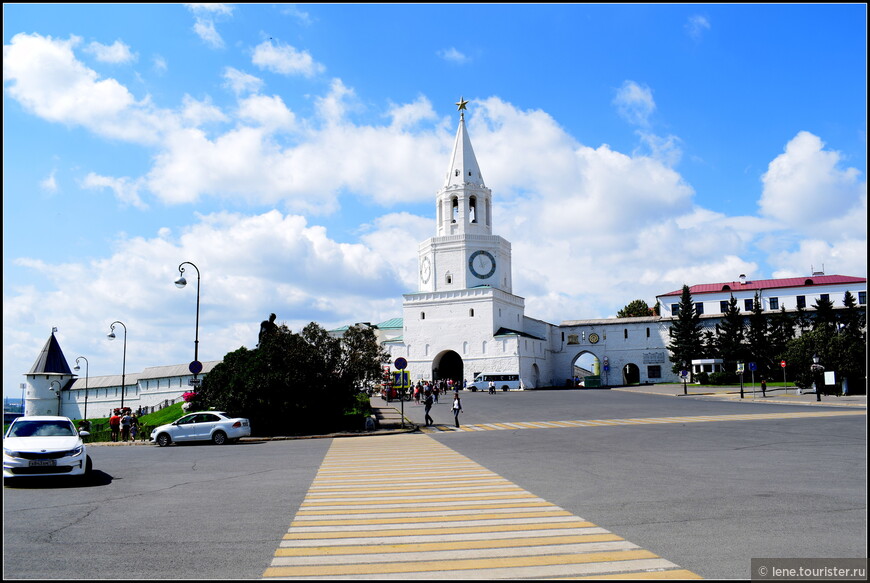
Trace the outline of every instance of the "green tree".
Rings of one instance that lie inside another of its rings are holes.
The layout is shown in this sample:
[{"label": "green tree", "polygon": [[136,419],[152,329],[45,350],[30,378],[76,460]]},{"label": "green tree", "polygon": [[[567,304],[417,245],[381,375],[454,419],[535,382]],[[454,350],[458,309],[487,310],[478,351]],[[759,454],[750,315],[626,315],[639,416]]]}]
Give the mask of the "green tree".
[{"label": "green tree", "polygon": [[653,311],[645,301],[640,299],[637,299],[632,301],[623,308],[617,313],[617,318],[640,317],[645,317],[653,315]]},{"label": "green tree", "polygon": [[[784,305],[780,311],[769,316],[769,334],[770,352],[774,361],[774,365],[779,361],[785,358],[789,342],[795,337],[795,326],[793,318],[785,309]],[[787,372],[791,370],[790,365],[787,369]]]},{"label": "green tree", "polygon": [[224,410],[250,419],[253,433],[261,435],[299,434],[330,431],[342,428],[345,414],[357,403],[358,387],[381,362],[370,363],[366,360],[382,358],[386,355],[378,346],[373,335],[350,330],[344,334],[350,341],[331,337],[326,330],[312,322],[298,334],[292,333],[284,324],[263,339],[255,351],[243,347],[229,354],[205,377],[194,402],[194,407]]},{"label": "green tree", "polygon": [[834,340],[835,344],[834,354],[840,358],[837,363],[839,378],[847,385],[849,392],[865,392],[867,352],[866,317],[866,312],[858,306],[854,297],[848,290],[844,296],[843,304],[845,308],[838,313],[837,332]]},{"label": "green tree", "polygon": [[723,361],[723,366],[730,371],[736,371],[736,363],[744,360],[747,353],[744,342],[745,338],[745,332],[744,319],[738,307],[736,298],[732,295],[728,302],[726,310],[718,327],[718,332],[716,342],[718,355]]},{"label": "green tree", "polygon": [[815,313],[813,314],[812,323],[813,329],[816,330],[822,327],[832,329],[835,325],[836,319],[833,302],[828,298],[820,297],[813,306]]},{"label": "green tree", "polygon": [[678,305],[678,314],[670,329],[671,342],[668,346],[670,353],[669,359],[672,363],[672,372],[677,373],[685,367],[691,367],[691,360],[699,358],[702,354],[702,338],[700,318],[695,309],[688,285],[682,287],[681,299]]},{"label": "green tree", "polygon": [[747,340],[748,358],[757,363],[760,378],[771,378],[774,355],[772,354],[769,336],[769,319],[763,310],[758,292],[756,292],[752,311],[749,317],[749,327],[746,336]]}]

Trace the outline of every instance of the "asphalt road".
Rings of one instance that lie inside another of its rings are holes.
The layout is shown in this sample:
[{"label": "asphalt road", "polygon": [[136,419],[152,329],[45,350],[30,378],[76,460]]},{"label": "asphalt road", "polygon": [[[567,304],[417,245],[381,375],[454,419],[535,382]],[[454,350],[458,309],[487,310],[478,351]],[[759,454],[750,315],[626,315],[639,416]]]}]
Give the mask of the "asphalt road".
[{"label": "asphalt road", "polygon": [[[741,421],[675,422],[652,425],[501,430],[431,434],[435,439],[523,488],[706,578],[747,579],[752,557],[866,557],[866,410],[860,415]],[[262,577],[331,444],[332,439],[304,439],[214,446],[90,446],[96,478],[87,487],[74,483],[23,482],[4,488],[3,576],[7,579],[237,579]],[[610,391],[532,391],[496,394],[463,393],[463,424],[505,422],[808,412],[808,407],[675,398]],[[446,398],[432,410],[437,423],[452,421]],[[406,416],[422,421],[422,407],[405,403]]]}]

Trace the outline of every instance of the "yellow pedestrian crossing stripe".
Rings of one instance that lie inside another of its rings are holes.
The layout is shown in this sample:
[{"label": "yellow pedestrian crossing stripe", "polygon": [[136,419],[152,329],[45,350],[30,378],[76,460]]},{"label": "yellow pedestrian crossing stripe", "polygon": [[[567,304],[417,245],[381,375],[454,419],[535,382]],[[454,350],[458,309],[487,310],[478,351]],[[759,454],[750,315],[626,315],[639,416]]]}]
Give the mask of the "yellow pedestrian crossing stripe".
[{"label": "yellow pedestrian crossing stripe", "polygon": [[637,418],[530,422],[490,423],[462,425],[458,428],[452,425],[444,425],[424,426],[419,428],[421,432],[430,434],[462,432],[496,430],[580,427],[607,427],[631,425],[664,424],[733,421],[751,421],[781,419],[792,419],[857,415],[866,415],[866,410],[838,410],[836,411],[812,411],[746,414],[689,416],[649,418]]},{"label": "yellow pedestrian crossing stripe", "polygon": [[699,579],[697,575],[527,491],[424,434],[407,434],[334,440],[302,504],[264,574],[264,578],[345,579],[437,579],[608,578]]}]

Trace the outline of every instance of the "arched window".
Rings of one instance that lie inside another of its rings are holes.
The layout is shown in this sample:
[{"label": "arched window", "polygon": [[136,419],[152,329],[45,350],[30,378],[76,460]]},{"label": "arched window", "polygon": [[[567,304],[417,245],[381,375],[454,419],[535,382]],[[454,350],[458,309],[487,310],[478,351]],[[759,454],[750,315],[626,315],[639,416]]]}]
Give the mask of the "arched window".
[{"label": "arched window", "polygon": [[470,223],[477,223],[476,208],[476,196],[471,196],[469,202],[469,215]]},{"label": "arched window", "polygon": [[425,319],[425,312],[421,312],[420,315],[420,319],[423,320]]},{"label": "arched window", "polygon": [[469,315],[470,317],[474,317],[474,309],[472,308],[473,309],[469,309]]}]

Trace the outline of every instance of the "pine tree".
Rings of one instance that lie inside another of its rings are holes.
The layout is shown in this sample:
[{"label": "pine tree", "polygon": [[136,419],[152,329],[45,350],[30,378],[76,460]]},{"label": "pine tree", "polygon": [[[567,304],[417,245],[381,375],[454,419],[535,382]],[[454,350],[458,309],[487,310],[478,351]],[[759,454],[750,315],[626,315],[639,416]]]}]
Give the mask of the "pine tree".
[{"label": "pine tree", "polygon": [[747,335],[749,358],[757,363],[759,375],[763,378],[771,378],[774,356],[771,351],[769,320],[763,310],[758,292],[756,292],[752,311],[749,317],[749,327]]},{"label": "pine tree", "polygon": [[729,301],[725,312],[718,328],[717,342],[718,356],[723,360],[723,364],[728,370],[735,371],[737,363],[744,361],[747,351],[744,343],[745,335],[744,319],[738,307],[736,298],[732,295]]},{"label": "pine tree", "polygon": [[670,353],[670,360],[673,364],[672,372],[677,373],[685,367],[690,371],[691,361],[702,356],[702,342],[700,318],[695,309],[688,285],[682,287],[681,299],[678,305],[678,314],[670,329],[671,342],[668,346]]}]

